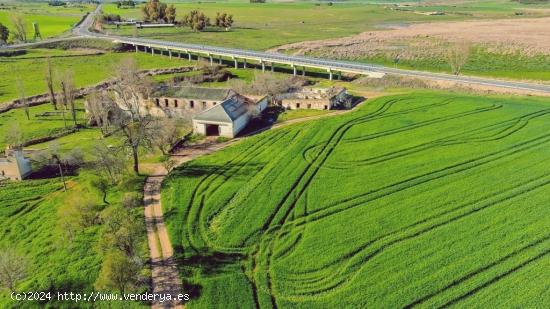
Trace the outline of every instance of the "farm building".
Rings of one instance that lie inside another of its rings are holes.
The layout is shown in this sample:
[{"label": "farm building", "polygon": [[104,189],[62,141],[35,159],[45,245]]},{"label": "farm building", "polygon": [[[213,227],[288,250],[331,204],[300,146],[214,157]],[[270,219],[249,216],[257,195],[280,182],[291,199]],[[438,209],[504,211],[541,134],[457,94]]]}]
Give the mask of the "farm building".
[{"label": "farm building", "polygon": [[25,158],[21,149],[14,149],[7,146],[5,153],[5,157],[0,157],[0,179],[22,180],[28,176],[32,172],[30,160]]},{"label": "farm building", "polygon": [[233,90],[227,89],[192,87],[171,87],[163,85],[152,93],[151,98],[146,103],[149,113],[155,116],[162,117],[190,117],[210,108],[232,97],[237,95]]},{"label": "farm building", "polygon": [[264,97],[258,100],[251,100],[242,96],[236,95],[204,111],[193,117],[193,129],[195,133],[211,136],[220,136],[232,138],[245,128],[252,118],[262,113],[267,108],[268,102],[268,97]]},{"label": "farm building", "polygon": [[347,92],[345,88],[335,87],[329,88],[301,88],[284,94],[278,95],[275,103],[287,109],[310,109],[329,110],[337,107],[344,108],[351,108],[352,98]]}]

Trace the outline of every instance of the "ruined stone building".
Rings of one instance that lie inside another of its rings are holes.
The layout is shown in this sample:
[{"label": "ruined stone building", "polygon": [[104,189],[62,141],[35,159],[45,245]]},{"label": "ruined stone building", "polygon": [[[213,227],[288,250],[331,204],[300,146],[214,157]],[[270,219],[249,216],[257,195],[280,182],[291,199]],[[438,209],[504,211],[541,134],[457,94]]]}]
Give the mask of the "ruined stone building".
[{"label": "ruined stone building", "polygon": [[302,88],[286,93],[277,96],[275,103],[287,109],[309,109],[328,110],[336,108],[342,108],[346,109],[351,108],[352,98],[347,92],[345,88],[337,87],[333,87],[329,88]]},{"label": "ruined stone building", "polygon": [[189,118],[222,102],[232,97],[237,95],[233,90],[227,89],[196,87],[188,87],[168,86],[164,85],[154,91],[149,99],[144,102],[152,115],[160,117],[185,117]]}]

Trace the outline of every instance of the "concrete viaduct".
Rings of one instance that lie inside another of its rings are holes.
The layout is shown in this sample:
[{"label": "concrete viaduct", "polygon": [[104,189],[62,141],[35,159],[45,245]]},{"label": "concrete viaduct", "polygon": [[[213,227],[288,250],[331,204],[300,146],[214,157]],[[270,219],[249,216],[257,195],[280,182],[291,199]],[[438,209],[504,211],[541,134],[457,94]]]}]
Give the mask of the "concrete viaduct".
[{"label": "concrete viaduct", "polygon": [[158,54],[166,55],[170,57],[186,58],[191,62],[193,54],[198,58],[202,57],[209,60],[211,65],[216,61],[221,63],[223,59],[228,60],[233,62],[235,68],[239,68],[241,63],[243,68],[247,68],[247,65],[252,64],[260,67],[265,72],[267,68],[274,72],[275,65],[279,65],[288,66],[292,71],[295,77],[300,70],[301,75],[305,75],[306,69],[313,69],[322,72],[326,72],[330,80],[336,77],[340,79],[341,73],[349,73],[362,75],[377,78],[383,77],[386,73],[374,71],[370,66],[347,63],[340,61],[335,62],[307,57],[293,56],[289,56],[264,52],[249,51],[198,45],[166,42],[155,44],[149,40],[129,39],[116,39],[114,42],[135,47],[136,52],[142,51],[149,52],[153,55]]}]

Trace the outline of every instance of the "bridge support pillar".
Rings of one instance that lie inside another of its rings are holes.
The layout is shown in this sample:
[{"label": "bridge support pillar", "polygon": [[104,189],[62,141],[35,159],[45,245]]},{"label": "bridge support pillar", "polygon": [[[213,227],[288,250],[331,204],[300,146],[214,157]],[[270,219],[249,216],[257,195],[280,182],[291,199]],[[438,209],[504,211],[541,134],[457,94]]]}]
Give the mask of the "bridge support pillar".
[{"label": "bridge support pillar", "polygon": [[209,54],[208,56],[210,61],[210,65],[213,65],[213,57]]},{"label": "bridge support pillar", "polygon": [[221,55],[218,59],[218,62],[221,66],[222,62],[222,58]]},{"label": "bridge support pillar", "polygon": [[155,48],[151,47],[151,55],[154,55],[154,49]]},{"label": "bridge support pillar", "polygon": [[302,76],[305,76],[305,67],[302,67]]},{"label": "bridge support pillar", "polygon": [[329,80],[333,80],[333,73],[331,69],[328,69],[327,71],[329,74]]},{"label": "bridge support pillar", "polygon": [[265,64],[262,60],[261,62],[262,72],[265,72]]},{"label": "bridge support pillar", "polygon": [[191,61],[192,59],[191,53],[188,53],[188,61]]},{"label": "bridge support pillar", "polygon": [[297,74],[297,70],[295,65],[292,65],[293,72],[293,76],[296,76]]},{"label": "bridge support pillar", "polygon": [[271,72],[274,72],[274,64],[272,61],[271,66]]},{"label": "bridge support pillar", "polygon": [[245,68],[247,68],[247,63],[246,59],[244,59],[243,68],[247,69]]},{"label": "bridge support pillar", "polygon": [[232,59],[234,60],[234,65],[236,70],[238,67],[238,62],[236,58]]},{"label": "bridge support pillar", "polygon": [[135,45],[135,51],[136,53],[140,50],[138,50],[138,47],[139,46]]},{"label": "bridge support pillar", "polygon": [[169,55],[169,59],[172,59],[172,54],[171,50],[168,50]]}]

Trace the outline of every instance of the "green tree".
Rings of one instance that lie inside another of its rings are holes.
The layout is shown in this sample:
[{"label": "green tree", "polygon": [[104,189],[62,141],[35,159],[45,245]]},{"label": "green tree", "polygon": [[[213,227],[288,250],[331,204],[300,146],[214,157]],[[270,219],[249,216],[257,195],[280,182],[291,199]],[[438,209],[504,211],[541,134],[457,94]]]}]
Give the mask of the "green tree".
[{"label": "green tree", "polygon": [[176,19],[176,9],[174,5],[172,3],[166,10],[166,21],[170,23],[174,23]]},{"label": "green tree", "polygon": [[[166,15],[167,5],[164,3],[162,3],[158,0],[149,0],[142,8],[142,12],[144,21],[153,22],[166,21]],[[175,6],[173,14],[175,19]]]},{"label": "green tree", "polygon": [[25,258],[17,253],[13,248],[4,248],[0,250],[0,285],[5,288],[9,289],[11,292],[15,292],[15,288],[18,282],[26,277],[26,273],[27,263]]},{"label": "green tree", "polygon": [[192,10],[189,14],[185,15],[183,19],[182,20],[182,24],[186,26],[189,26],[195,32],[204,30],[207,26],[210,26],[210,20],[204,13],[197,10]]},{"label": "green tree", "polygon": [[1,23],[0,24],[0,44],[1,42],[5,43],[7,42],[9,35],[9,30],[6,26]]},{"label": "green tree", "polygon": [[99,177],[92,179],[90,182],[91,186],[99,191],[102,195],[102,199],[105,204],[110,204],[107,200],[107,194],[110,187],[109,181],[103,177]]},{"label": "green tree", "polygon": [[110,290],[117,290],[122,294],[138,284],[139,278],[138,272],[139,273],[141,266],[139,262],[134,258],[129,257],[117,250],[110,250],[104,257],[100,274],[94,285],[96,289],[101,290],[107,289]]},{"label": "green tree", "polygon": [[234,21],[233,18],[233,16],[226,13],[220,13],[218,12],[216,16],[215,25],[220,28],[225,28],[227,32],[230,28],[231,28]]}]

